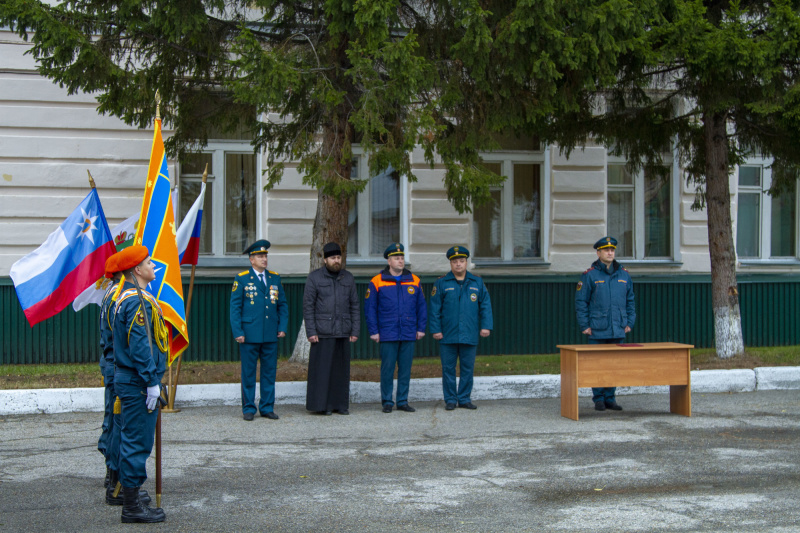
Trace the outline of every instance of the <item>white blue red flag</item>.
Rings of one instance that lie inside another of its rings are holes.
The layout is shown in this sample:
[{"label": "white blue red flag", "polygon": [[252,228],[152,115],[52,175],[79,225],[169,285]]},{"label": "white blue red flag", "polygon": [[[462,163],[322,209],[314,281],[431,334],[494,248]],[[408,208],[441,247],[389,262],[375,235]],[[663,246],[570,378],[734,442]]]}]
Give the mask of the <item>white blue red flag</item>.
[{"label": "white blue red flag", "polygon": [[47,239],[41,246],[12,265],[10,273],[19,300],[28,322],[32,326],[57,314],[73,301],[80,293],[104,274],[106,259],[115,253],[116,249],[96,190],[92,189],[90,193],[57,229]]},{"label": "white blue red flag", "polygon": [[206,184],[202,183],[200,192],[196,200],[182,221],[177,232],[176,238],[180,264],[183,265],[197,265],[200,245],[200,236],[202,224],[203,206]]}]

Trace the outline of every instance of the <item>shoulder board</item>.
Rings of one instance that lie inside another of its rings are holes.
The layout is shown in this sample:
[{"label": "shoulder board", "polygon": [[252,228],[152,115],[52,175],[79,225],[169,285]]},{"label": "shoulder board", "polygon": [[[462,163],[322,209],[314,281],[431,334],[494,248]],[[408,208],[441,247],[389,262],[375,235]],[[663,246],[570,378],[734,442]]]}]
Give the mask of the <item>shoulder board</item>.
[{"label": "shoulder board", "polygon": [[441,275],[443,276],[439,276],[438,279],[442,279],[447,275]]},{"label": "shoulder board", "polygon": [[239,277],[244,276],[250,273],[248,272],[250,271],[245,271],[238,274]]},{"label": "shoulder board", "polygon": [[583,274],[586,274],[593,270],[593,267],[589,267],[586,271],[583,272]]},{"label": "shoulder board", "polygon": [[[134,297],[138,299],[137,292],[135,288],[131,289],[128,289],[123,292],[118,299],[116,305],[116,309],[118,310],[123,301],[129,298]],[[153,296],[146,291],[142,291],[143,297],[154,307],[159,310],[159,314],[161,311],[160,306]]]},{"label": "shoulder board", "polygon": [[276,275],[280,275],[276,272],[272,271],[267,271],[271,274]]},{"label": "shoulder board", "polygon": [[621,267],[623,271],[624,270],[625,272],[629,272],[627,268],[623,267]]}]

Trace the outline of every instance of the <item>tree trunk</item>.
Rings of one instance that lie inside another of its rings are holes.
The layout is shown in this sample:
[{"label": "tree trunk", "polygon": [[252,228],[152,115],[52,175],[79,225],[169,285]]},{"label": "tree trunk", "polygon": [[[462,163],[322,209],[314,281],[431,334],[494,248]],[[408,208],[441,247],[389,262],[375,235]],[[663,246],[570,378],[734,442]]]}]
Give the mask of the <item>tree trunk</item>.
[{"label": "tree trunk", "polygon": [[727,358],[743,353],[744,349],[736,274],[736,254],[733,240],[728,165],[727,113],[718,112],[712,114],[708,113],[703,115],[705,145],[706,201],[708,217],[708,234],[712,284],[712,303],[714,318],[716,348],[718,357]]},{"label": "tree trunk", "polygon": [[[323,246],[330,242],[336,242],[342,248],[342,266],[346,267],[346,254],[349,232],[348,225],[349,199],[344,194],[337,197],[330,196],[319,190],[316,214],[312,234],[312,244],[310,254],[310,272],[323,266]],[[332,175],[329,180],[350,179],[352,166],[349,161],[342,165],[342,148],[350,131],[346,119],[337,119],[323,128],[322,151],[322,157],[335,162],[331,171]],[[310,345],[305,333],[305,325],[303,321],[290,361],[308,365]]]}]

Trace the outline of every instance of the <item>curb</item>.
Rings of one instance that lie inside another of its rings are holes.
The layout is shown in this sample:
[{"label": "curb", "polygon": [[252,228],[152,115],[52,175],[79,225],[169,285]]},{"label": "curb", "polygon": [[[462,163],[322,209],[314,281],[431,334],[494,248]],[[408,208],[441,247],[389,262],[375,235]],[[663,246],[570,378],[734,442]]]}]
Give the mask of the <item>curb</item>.
[{"label": "curb", "polygon": [[[104,388],[74,388],[70,389],[46,389],[0,390],[0,415],[52,414],[68,412],[102,412],[104,408]],[[763,367],[758,369],[720,370],[700,370],[691,372],[691,388],[693,393],[724,393],[772,390],[800,390],[800,367]],[[472,398],[479,401],[507,399],[536,399],[560,397],[560,375],[526,375],[516,376],[475,377]],[[178,407],[225,406],[238,406],[241,402],[240,383],[231,384],[185,385],[179,387]],[[429,402],[442,400],[441,378],[412,379],[410,384],[412,402]],[[276,396],[278,405],[304,405],[306,400],[306,381],[276,382]],[[380,403],[380,383],[352,381],[350,385],[350,403]],[[668,394],[669,386],[651,386],[647,387],[618,387],[617,395],[648,394]],[[581,388],[578,394],[582,397],[591,396],[591,388]],[[257,386],[256,401],[259,395]]]}]

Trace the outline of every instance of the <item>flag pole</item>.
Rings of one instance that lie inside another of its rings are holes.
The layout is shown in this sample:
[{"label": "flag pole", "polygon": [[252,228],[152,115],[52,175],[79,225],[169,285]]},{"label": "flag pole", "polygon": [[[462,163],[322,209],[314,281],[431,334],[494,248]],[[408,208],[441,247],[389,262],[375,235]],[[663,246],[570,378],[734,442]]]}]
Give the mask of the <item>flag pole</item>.
[{"label": "flag pole", "polygon": [[[162,469],[161,460],[162,456],[161,421],[161,406],[157,404],[158,413],[156,422],[155,441],[155,465],[156,507],[161,507],[162,485]],[[160,108],[161,98],[158,88],[155,95],[156,107],[156,120],[160,122]],[[167,357],[170,357],[168,352]]]},{"label": "flag pole", "polygon": [[96,185],[90,172],[88,168],[87,171],[89,181],[91,188],[92,189],[96,189]]},{"label": "flag pole", "polygon": [[[174,385],[171,384],[169,399],[169,410],[164,412],[178,412],[179,410],[174,410],[174,399],[176,395],[182,360],[182,352],[178,357],[178,365],[177,367]],[[191,271],[189,288],[187,297],[185,310],[186,322],[188,324],[191,306],[196,267],[193,263]],[[208,162],[206,164],[202,178],[203,185],[207,182],[208,172]]]}]

